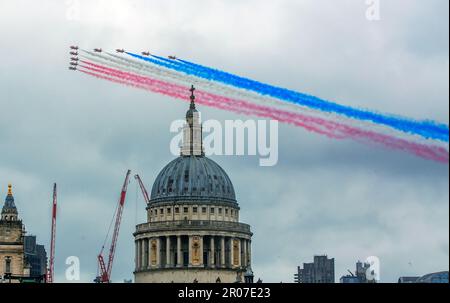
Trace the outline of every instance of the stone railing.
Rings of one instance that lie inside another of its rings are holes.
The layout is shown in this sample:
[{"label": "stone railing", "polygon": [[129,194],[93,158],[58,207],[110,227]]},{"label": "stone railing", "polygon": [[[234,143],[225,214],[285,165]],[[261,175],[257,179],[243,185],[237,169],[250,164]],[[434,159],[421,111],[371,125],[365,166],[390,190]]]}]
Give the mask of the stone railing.
[{"label": "stone railing", "polygon": [[223,221],[197,220],[178,220],[176,221],[172,221],[154,222],[139,224],[136,228],[136,232],[159,231],[182,230],[207,230],[226,231],[230,231],[247,233],[251,233],[250,225],[244,223]]}]

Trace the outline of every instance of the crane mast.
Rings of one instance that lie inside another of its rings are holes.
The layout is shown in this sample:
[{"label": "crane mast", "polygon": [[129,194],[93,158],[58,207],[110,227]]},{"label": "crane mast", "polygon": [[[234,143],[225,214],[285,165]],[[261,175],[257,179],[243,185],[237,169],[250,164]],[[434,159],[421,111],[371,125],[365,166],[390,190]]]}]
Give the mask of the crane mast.
[{"label": "crane mast", "polygon": [[53,191],[52,215],[51,232],[50,255],[49,262],[49,266],[47,272],[47,283],[53,283],[54,273],[54,263],[55,249],[56,227],[57,204],[57,184],[55,183],[54,182]]},{"label": "crane mast", "polygon": [[121,192],[115,220],[114,229],[112,237],[111,244],[109,251],[108,262],[106,266],[103,256],[103,248],[98,256],[98,260],[100,271],[100,276],[95,279],[96,282],[105,283],[109,283],[111,275],[114,258],[117,241],[120,228],[120,225],[124,206],[129,179],[131,171],[128,169],[125,179]]},{"label": "crane mast", "polygon": [[146,203],[149,204],[150,200],[148,193],[139,175],[137,173],[134,177],[138,182],[140,187]]}]

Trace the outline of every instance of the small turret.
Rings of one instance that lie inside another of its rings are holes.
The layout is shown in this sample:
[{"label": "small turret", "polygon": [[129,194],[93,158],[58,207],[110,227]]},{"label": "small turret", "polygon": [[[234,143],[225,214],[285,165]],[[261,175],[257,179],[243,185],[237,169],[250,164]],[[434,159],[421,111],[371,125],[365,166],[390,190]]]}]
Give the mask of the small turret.
[{"label": "small turret", "polygon": [[16,221],[18,218],[18,212],[16,206],[14,202],[14,199],[12,191],[12,186],[10,183],[8,186],[8,191],[7,195],[5,199],[5,202],[2,208],[1,217],[2,220],[7,221]]}]

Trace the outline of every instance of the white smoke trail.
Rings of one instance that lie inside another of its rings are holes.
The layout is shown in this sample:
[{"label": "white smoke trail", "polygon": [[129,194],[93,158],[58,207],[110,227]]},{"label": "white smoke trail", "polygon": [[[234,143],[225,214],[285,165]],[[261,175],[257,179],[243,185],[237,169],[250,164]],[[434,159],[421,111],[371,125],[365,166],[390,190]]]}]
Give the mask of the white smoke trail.
[{"label": "white smoke trail", "polygon": [[[363,143],[369,141],[383,145],[390,148],[404,150],[425,158],[434,160],[448,164],[448,151],[432,145],[428,150],[425,146],[419,146],[403,139],[398,140],[392,137],[381,134],[374,133],[370,130],[367,132],[357,129],[352,126],[338,125],[332,121],[325,121],[321,119],[316,119],[312,122],[311,117],[306,116],[294,118],[290,112],[281,113],[274,109],[275,117],[271,111],[267,111],[267,107],[258,109],[258,107],[253,106],[247,107],[252,104],[246,102],[216,95],[207,96],[208,93],[200,92],[202,104],[209,105],[231,111],[253,115],[261,115],[264,117],[272,117],[288,123],[303,127],[311,131],[336,138],[352,138]],[[91,63],[86,63],[94,67],[81,66],[106,75],[114,82],[127,83],[140,88],[149,89],[154,92],[171,96],[181,99],[185,99],[185,92],[188,86],[182,86],[122,71]],[[326,131],[327,127],[323,127],[324,131],[319,128],[313,126],[313,124],[330,124],[331,133]],[[332,134],[341,131],[343,136],[337,136]],[[244,108],[240,105],[245,105]]]},{"label": "white smoke trail", "polygon": [[109,53],[107,53],[108,56],[84,50],[89,56],[84,57],[101,64],[105,64],[114,68],[129,71],[144,76],[150,76],[159,79],[177,84],[188,85],[194,84],[199,88],[212,93],[239,99],[247,100],[262,105],[270,105],[280,109],[284,109],[298,113],[320,118],[329,119],[361,128],[377,132],[381,132],[395,137],[404,138],[422,144],[431,144],[440,146],[448,149],[448,144],[439,140],[428,140],[419,135],[407,134],[389,127],[365,121],[357,120],[330,113],[326,113],[316,110],[289,103],[270,97],[264,96],[244,90],[215,82],[210,81],[161,67],[158,67],[149,62],[139,60],[134,60]]}]

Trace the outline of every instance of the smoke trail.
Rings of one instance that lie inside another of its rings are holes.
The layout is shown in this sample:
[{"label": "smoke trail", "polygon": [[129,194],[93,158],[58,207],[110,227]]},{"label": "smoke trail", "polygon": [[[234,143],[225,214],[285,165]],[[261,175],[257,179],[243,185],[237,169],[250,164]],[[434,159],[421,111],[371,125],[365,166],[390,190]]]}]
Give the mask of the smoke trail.
[{"label": "smoke trail", "polygon": [[[333,138],[338,138],[342,137],[332,132],[332,126],[321,120],[317,121],[312,117],[297,115],[295,120],[291,119],[292,113],[274,110],[271,112],[266,108],[260,108],[256,105],[251,104],[243,101],[237,101],[229,98],[198,91],[197,93],[198,97],[201,97],[203,102],[207,102],[208,105],[215,103],[217,105],[217,100],[221,100],[220,109],[238,109],[240,113],[244,113],[248,115],[252,114],[274,119],[299,126],[311,131]],[[112,69],[88,62],[82,60],[81,62],[94,67],[82,65],[80,66],[92,71],[105,74],[109,76],[115,76],[127,81],[133,81],[142,85],[148,85],[152,87],[159,87],[162,85],[168,86],[173,92],[175,91],[182,94],[183,98],[185,99],[186,90],[188,86],[182,86],[132,74]],[[216,99],[220,97],[226,99]]]},{"label": "smoke trail", "polygon": [[[270,109],[249,103],[241,101],[237,103],[234,99],[202,92],[197,92],[200,94],[204,94],[203,97],[209,100],[213,99],[217,100],[221,100],[222,103],[230,103],[237,107],[243,106],[252,110],[250,113],[261,115],[261,110],[264,114],[263,117],[276,119],[288,123],[294,124],[298,126],[301,126],[309,130],[334,138],[338,138],[342,136],[330,131],[336,127],[335,124],[329,122],[323,119],[314,119],[314,117],[302,115],[281,111],[274,109]],[[140,83],[153,85],[154,81],[144,77],[136,77],[137,75],[115,70],[88,62],[82,60],[81,62],[95,67],[94,71],[101,72],[101,69],[107,70],[109,75],[114,74],[128,80],[132,79]],[[310,124],[304,124],[297,122],[300,120]],[[185,87],[183,87],[181,92],[185,92]],[[311,124],[316,124],[316,127],[312,127]],[[322,128],[328,129],[323,132]],[[176,88],[172,86],[172,90]]]},{"label": "smoke trail", "polygon": [[[441,147],[417,144],[403,139],[394,138],[389,136],[355,128],[350,126],[328,121],[317,120],[317,118],[306,117],[296,114],[279,111],[274,112],[270,109],[251,104],[244,101],[236,100],[199,91],[197,94],[197,102],[218,108],[246,114],[251,114],[276,119],[282,122],[304,127],[309,130],[321,133],[336,138],[351,138],[358,141],[365,142],[369,140],[373,142],[379,143],[391,148],[398,149],[410,152],[418,156],[444,163],[448,163],[448,151]],[[94,68],[83,66],[81,67],[93,69],[93,71],[103,73],[111,77],[118,77],[121,84],[126,84],[160,93],[180,99],[186,100],[186,93],[187,87],[176,85],[170,83],[119,71],[105,67]],[[310,127],[309,122],[324,124],[326,128],[334,131],[339,135],[335,136]]]},{"label": "smoke trail", "polygon": [[240,90],[229,86],[225,86],[217,83],[208,81],[188,75],[184,75],[180,73],[152,66],[150,66],[112,54],[108,53],[107,54],[120,60],[116,60],[109,58],[105,58],[98,54],[91,53],[91,54],[104,60],[99,60],[96,58],[88,58],[89,60],[116,68],[128,70],[141,75],[149,75],[173,81],[174,80],[183,84],[194,84],[198,87],[208,90],[212,90],[217,93],[228,96],[234,96],[238,98],[249,99],[257,103],[263,103],[286,108],[300,112],[307,112],[312,115],[323,115],[323,113],[304,107],[297,106],[292,104],[286,103],[274,98],[262,96],[255,93]]},{"label": "smoke trail", "polygon": [[425,138],[431,138],[443,141],[448,142],[449,132],[448,125],[440,124],[433,121],[416,121],[411,119],[386,115],[354,108],[323,100],[313,96],[278,87],[273,86],[203,66],[183,60],[177,59],[181,62],[178,64],[145,57],[133,53],[125,52],[131,56],[161,66],[206,79],[219,82],[273,97],[282,100],[305,106],[326,112],[332,112],[352,118],[362,120],[371,121],[375,123],[382,124],[405,132],[419,135]]},{"label": "smoke trail", "polygon": [[[345,132],[349,138],[352,137],[355,139],[368,139],[363,137],[370,136],[371,140],[377,143],[382,143],[382,144],[395,149],[399,149],[411,152],[421,157],[438,161],[444,163],[448,163],[448,152],[443,148],[424,145],[419,145],[415,143],[408,142],[405,140],[393,138],[383,135],[363,131],[353,128],[341,125],[341,131]],[[208,100],[198,100],[199,103],[218,108],[246,114],[255,114],[254,112],[244,110],[243,108],[234,108],[223,104],[211,102]],[[166,89],[161,88],[157,90],[151,88],[150,91],[160,92],[166,95],[181,99],[186,100],[185,93],[174,93],[171,87]],[[301,126],[303,124],[296,121],[287,121],[283,120],[280,122],[285,122],[296,125]],[[271,116],[266,114],[256,113],[257,115],[265,117]],[[144,86],[140,85],[141,88],[148,89]],[[187,86],[183,89],[186,90]]]},{"label": "smoke trail", "polygon": [[[427,120],[419,121],[403,117],[379,113],[345,106],[325,100],[320,99],[314,96],[309,95],[282,88],[269,85],[222,71],[177,58],[176,60],[191,67],[209,72],[216,73],[221,76],[230,77],[235,80],[242,81],[244,85],[251,84],[255,85],[261,89],[275,89],[277,92],[291,94],[293,98],[298,97],[299,99],[304,98],[313,103],[317,102],[317,105],[320,109],[346,115],[357,119],[370,120],[376,123],[381,123],[396,128],[395,124],[398,123],[403,131],[409,132],[418,127],[422,129],[423,133],[420,133],[426,138],[430,138],[424,134],[427,132],[436,133],[437,137],[429,136],[432,138],[449,142],[449,126],[435,121]],[[314,106],[313,104],[309,104],[306,106]],[[406,129],[408,128],[413,128],[410,130]],[[328,105],[331,107],[327,109]],[[165,58],[157,57],[161,59]]]},{"label": "smoke trail", "polygon": [[[360,128],[369,128],[376,132],[388,133],[392,136],[401,136],[400,132],[388,127],[356,120],[350,120],[341,116],[331,113],[325,113],[285,102],[271,97],[263,96],[257,94],[249,91],[245,91],[214,82],[207,81],[199,78],[155,66],[149,65],[141,61],[136,61],[110,53],[106,53],[113,58],[83,50],[90,55],[89,60],[102,64],[106,64],[111,67],[131,71],[140,75],[150,75],[159,79],[166,81],[176,82],[178,84],[194,84],[199,88],[203,88],[209,91],[212,90],[217,93],[241,99],[245,99],[257,103],[267,104],[301,113],[306,113],[311,116],[320,116],[329,119],[339,120],[344,123],[350,123]],[[409,139],[420,143],[429,144],[429,141],[419,136],[415,136]]]}]

